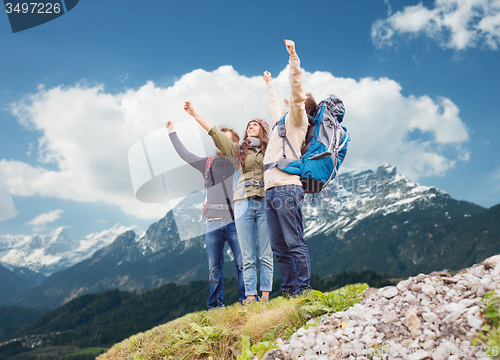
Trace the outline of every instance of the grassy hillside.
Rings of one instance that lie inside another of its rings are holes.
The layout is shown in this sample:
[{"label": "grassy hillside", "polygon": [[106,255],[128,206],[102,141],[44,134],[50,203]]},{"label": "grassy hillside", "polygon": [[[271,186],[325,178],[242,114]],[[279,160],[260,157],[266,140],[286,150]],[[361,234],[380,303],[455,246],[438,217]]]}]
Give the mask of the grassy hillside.
[{"label": "grassy hillside", "polygon": [[292,299],[276,298],[267,303],[259,303],[243,306],[238,303],[222,309],[192,313],[143,333],[135,335],[111,348],[107,353],[100,356],[98,360],[133,359],[148,359],[152,360],[169,359],[233,359],[238,356],[242,359],[251,359],[254,354],[262,355],[273,347],[272,342],[279,338],[287,339],[299,328],[305,326],[309,318],[344,310],[362,300],[362,292],[369,286],[365,284],[355,284],[327,293],[316,291]]},{"label": "grassy hillside", "polygon": [[[179,286],[171,284],[160,287],[141,294],[136,294],[114,290],[109,290],[94,294],[82,295],[39,319],[15,334],[10,338],[37,335],[43,335],[44,346],[51,347],[71,346],[79,348],[94,347],[108,347],[136,333],[147,330],[190,313],[206,309],[206,300],[209,291],[208,281],[194,282],[184,286]],[[389,285],[395,283],[391,278],[395,275],[387,274],[378,274],[370,271],[351,273],[343,273],[328,279],[321,279],[317,276],[313,275],[311,284],[313,288],[324,292],[337,289],[347,284],[360,283],[367,283],[374,288]],[[225,279],[225,304],[229,305],[238,302],[238,288],[236,279]],[[274,282],[271,299],[282,295],[279,289],[280,280]],[[26,349],[21,348],[12,350],[20,352]]]}]

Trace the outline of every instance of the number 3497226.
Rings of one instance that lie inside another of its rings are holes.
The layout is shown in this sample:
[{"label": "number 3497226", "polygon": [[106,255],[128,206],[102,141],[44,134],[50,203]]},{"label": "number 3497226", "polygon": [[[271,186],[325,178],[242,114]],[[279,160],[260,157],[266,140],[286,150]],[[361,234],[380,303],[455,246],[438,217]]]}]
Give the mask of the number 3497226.
[{"label": "number 3497226", "polygon": [[17,3],[15,6],[11,3],[6,3],[6,12],[9,14],[13,12],[26,14],[27,13],[49,14],[53,13],[57,14],[61,12],[61,7],[59,3],[51,4],[53,3]]}]

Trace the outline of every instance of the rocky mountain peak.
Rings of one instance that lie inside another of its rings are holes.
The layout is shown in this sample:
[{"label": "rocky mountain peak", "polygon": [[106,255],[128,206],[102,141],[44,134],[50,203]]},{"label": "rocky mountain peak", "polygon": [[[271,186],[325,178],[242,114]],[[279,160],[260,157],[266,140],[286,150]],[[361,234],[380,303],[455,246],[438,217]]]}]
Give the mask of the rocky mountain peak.
[{"label": "rocky mountain peak", "polygon": [[391,178],[395,177],[397,174],[396,166],[386,163],[379,166],[377,170],[377,174],[381,175],[385,175]]},{"label": "rocky mountain peak", "polygon": [[70,236],[65,230],[64,228],[58,228],[45,236],[45,242],[42,246],[44,247],[43,252],[47,255],[55,255],[59,253],[71,251],[77,249],[79,245],[79,241]]},{"label": "rocky mountain peak", "polygon": [[397,173],[396,167],[389,164],[383,164],[376,171],[368,170],[348,170],[340,174],[337,182],[334,178],[327,187],[327,191],[320,195],[308,195],[304,204],[304,216],[305,236],[309,237],[321,232],[328,233],[336,232],[340,235],[350,230],[361,220],[369,216],[379,213],[386,215],[390,213],[408,211],[412,208],[434,206],[439,200],[449,198],[448,194],[434,187],[422,186]]},{"label": "rocky mountain peak", "polygon": [[94,254],[92,258],[94,262],[98,261],[105,257],[111,257],[115,259],[119,263],[118,265],[122,262],[133,262],[143,257],[143,254],[139,250],[136,245],[136,235],[134,231],[130,230],[120,235],[109,245],[98,251]]}]

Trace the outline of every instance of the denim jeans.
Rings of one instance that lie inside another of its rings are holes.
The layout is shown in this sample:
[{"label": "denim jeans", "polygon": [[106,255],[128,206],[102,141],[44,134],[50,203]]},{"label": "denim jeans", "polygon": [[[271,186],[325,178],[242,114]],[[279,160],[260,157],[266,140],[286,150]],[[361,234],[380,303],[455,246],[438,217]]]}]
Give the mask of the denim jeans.
[{"label": "denim jeans", "polygon": [[268,292],[272,291],[273,273],[273,256],[270,245],[265,208],[265,199],[261,197],[252,197],[235,201],[234,209],[236,226],[243,259],[243,275],[245,286],[245,292],[246,296],[252,296],[257,295],[257,274],[256,259],[258,255],[260,266],[260,290]]},{"label": "denim jeans", "polygon": [[281,286],[281,290],[290,294],[299,293],[304,289],[310,286],[311,278],[311,268],[309,254],[307,245],[304,239],[303,230],[302,205],[304,198],[304,192],[302,186],[294,185],[285,185],[271,188],[266,191],[266,206],[269,234],[272,250],[276,256],[282,280]]},{"label": "denim jeans", "polygon": [[245,300],[245,291],[242,272],[243,267],[242,262],[242,258],[236,230],[234,222],[230,221],[207,221],[206,226],[206,248],[209,267],[209,280],[210,294],[207,303],[208,309],[223,306],[223,270],[224,260],[223,256],[225,241],[228,243],[233,253],[237,272],[239,287],[239,302]]}]

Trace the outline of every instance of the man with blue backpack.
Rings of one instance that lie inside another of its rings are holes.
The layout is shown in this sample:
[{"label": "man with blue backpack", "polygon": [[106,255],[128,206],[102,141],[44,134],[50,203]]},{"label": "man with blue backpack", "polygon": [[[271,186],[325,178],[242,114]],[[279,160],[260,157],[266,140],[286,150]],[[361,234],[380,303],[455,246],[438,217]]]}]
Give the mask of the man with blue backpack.
[{"label": "man with blue backpack", "polygon": [[289,54],[290,71],[289,76],[291,91],[289,106],[282,111],[268,71],[264,73],[268,97],[268,106],[274,125],[264,160],[264,179],[266,194],[266,211],[271,247],[276,256],[282,279],[281,288],[284,297],[290,297],[310,291],[311,273],[310,259],[307,245],[304,239],[302,208],[305,193],[316,193],[321,191],[335,175],[345,156],[349,139],[346,128],[340,126],[345,111],[342,101],[334,95],[317,104],[311,94],[305,94],[302,88],[303,74],[300,69],[300,60],[295,51],[295,43],[290,40],[285,40],[286,48]]},{"label": "man with blue backpack", "polygon": [[283,158],[293,159],[293,152],[299,153],[308,129],[308,119],[305,107],[306,96],[302,88],[303,75],[300,69],[300,61],[295,51],[294,41],[285,40],[286,48],[290,56],[289,60],[290,68],[289,79],[291,90],[290,105],[289,112],[282,111],[275,91],[271,81],[271,74],[267,72],[264,75],[267,87],[269,112],[274,125],[285,115],[284,124],[287,140],[290,146],[283,147],[283,141],[275,127],[272,132],[264,160],[264,180],[266,192],[266,212],[271,245],[273,252],[276,256],[282,280],[281,287],[284,297],[290,297],[310,289],[311,269],[308,247],[304,240],[302,214],[302,205],[304,198],[304,191],[300,180],[300,176],[282,171],[276,166],[270,166]]}]

